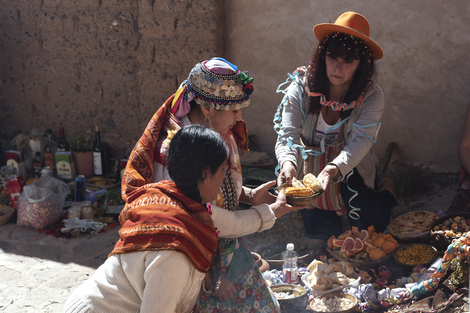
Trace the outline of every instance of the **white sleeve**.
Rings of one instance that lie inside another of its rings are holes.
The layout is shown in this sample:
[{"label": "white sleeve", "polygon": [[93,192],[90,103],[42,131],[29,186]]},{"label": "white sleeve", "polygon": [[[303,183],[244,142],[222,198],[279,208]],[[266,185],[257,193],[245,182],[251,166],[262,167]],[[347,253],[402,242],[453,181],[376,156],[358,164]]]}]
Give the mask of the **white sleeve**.
[{"label": "white sleeve", "polygon": [[181,300],[183,291],[188,285],[192,266],[188,259],[182,253],[171,251],[160,252],[158,257],[154,258],[150,258],[149,262],[146,266],[144,274],[145,286],[142,298],[142,305],[139,313],[155,312],[162,313],[174,313],[179,305]]},{"label": "white sleeve", "polygon": [[254,233],[263,231],[270,228],[274,225],[276,218],[274,213],[267,204],[263,204],[256,206],[252,206],[249,210],[229,211],[219,207],[212,205],[212,217],[215,226],[219,232],[219,237],[226,238],[234,238]]}]

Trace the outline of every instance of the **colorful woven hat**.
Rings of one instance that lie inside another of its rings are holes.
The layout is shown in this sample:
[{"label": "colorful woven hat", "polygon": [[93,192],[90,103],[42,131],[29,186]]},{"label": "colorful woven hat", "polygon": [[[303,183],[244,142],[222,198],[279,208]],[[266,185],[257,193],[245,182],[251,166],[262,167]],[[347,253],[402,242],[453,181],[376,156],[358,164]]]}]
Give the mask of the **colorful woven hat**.
[{"label": "colorful woven hat", "polygon": [[221,58],[212,58],[214,59],[200,62],[192,69],[187,80],[188,92],[193,93],[193,95],[188,95],[190,99],[194,96],[194,101],[200,105],[218,110],[238,110],[248,106],[250,103],[249,95],[253,92],[253,78],[246,72],[239,71],[236,66]]},{"label": "colorful woven hat", "polygon": [[321,43],[326,36],[336,32],[338,32],[352,35],[364,41],[373,54],[374,56],[374,60],[378,60],[382,58],[384,53],[381,47],[376,42],[369,38],[369,33],[370,33],[368,20],[361,14],[354,12],[345,12],[338,17],[334,24],[332,23],[323,23],[314,26],[313,30],[316,37]]}]

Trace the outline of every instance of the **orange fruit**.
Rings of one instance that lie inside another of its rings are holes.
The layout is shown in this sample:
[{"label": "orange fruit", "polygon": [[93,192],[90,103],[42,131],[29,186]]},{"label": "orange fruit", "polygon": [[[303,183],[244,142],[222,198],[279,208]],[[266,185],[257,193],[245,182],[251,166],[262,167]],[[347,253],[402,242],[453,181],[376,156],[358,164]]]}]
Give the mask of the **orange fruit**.
[{"label": "orange fruit", "polygon": [[386,240],[382,245],[381,249],[388,254],[393,252],[397,247],[397,245],[394,241],[390,240]]},{"label": "orange fruit", "polygon": [[376,238],[372,241],[373,245],[379,248],[381,248],[381,247],[385,240],[382,235],[378,235],[380,236],[376,236]]},{"label": "orange fruit", "polygon": [[362,229],[359,237],[361,240],[361,241],[365,242],[364,241],[369,238],[369,234],[367,230],[363,229],[363,231]]},{"label": "orange fruit", "polygon": [[363,243],[360,238],[356,238],[354,246],[352,250],[352,252],[357,253],[363,250]]},{"label": "orange fruit", "polygon": [[346,237],[346,240],[345,238],[342,246],[341,249],[342,252],[352,252],[353,249],[355,244],[355,239],[351,237]]},{"label": "orange fruit", "polygon": [[327,244],[330,249],[333,249],[334,248],[333,241],[334,240],[336,240],[336,237],[333,235],[328,239]]},{"label": "orange fruit", "polygon": [[355,236],[355,238],[359,237],[361,232],[360,232],[356,226],[352,226],[352,234],[354,238]]},{"label": "orange fruit", "polygon": [[371,260],[374,261],[382,258],[386,256],[386,254],[382,249],[378,248],[372,248],[374,249],[370,249],[368,253]]},{"label": "orange fruit", "polygon": [[344,242],[344,240],[336,239],[335,238],[332,242],[333,246],[332,250],[337,250],[341,248]]},{"label": "orange fruit", "polygon": [[352,236],[352,232],[349,230],[346,231],[342,234],[338,236],[338,239],[344,240],[345,239],[348,237],[351,237]]}]

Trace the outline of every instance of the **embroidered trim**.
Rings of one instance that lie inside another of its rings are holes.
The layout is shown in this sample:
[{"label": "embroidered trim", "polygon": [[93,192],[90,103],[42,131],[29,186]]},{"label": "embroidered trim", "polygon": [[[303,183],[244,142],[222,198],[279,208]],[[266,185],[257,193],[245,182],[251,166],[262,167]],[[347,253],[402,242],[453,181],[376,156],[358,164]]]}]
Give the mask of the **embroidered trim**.
[{"label": "embroidered trim", "polygon": [[[200,62],[192,69],[188,78],[187,83],[189,91],[195,94],[195,101],[200,105],[218,110],[238,110],[246,107],[250,105],[249,95],[253,92],[253,87],[252,83],[253,79],[247,72],[238,72],[234,74],[229,74],[225,75],[219,74],[213,72],[205,66],[204,62]],[[192,98],[191,93],[187,97]]]}]

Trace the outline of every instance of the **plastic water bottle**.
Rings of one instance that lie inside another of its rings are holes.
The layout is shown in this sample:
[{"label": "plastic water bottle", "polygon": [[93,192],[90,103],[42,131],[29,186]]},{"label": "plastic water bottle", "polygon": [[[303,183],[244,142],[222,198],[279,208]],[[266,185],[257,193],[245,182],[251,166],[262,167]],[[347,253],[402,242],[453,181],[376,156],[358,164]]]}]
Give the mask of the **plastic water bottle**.
[{"label": "plastic water bottle", "polygon": [[298,255],[297,253],[294,249],[294,244],[292,243],[288,243],[286,249],[286,250],[283,254],[283,273],[284,283],[289,284],[296,284],[298,279],[298,263],[297,265]]},{"label": "plastic water bottle", "polygon": [[89,202],[93,203],[98,200],[107,195],[107,191],[106,189],[102,189],[91,193],[86,197],[86,201],[91,201]]}]

